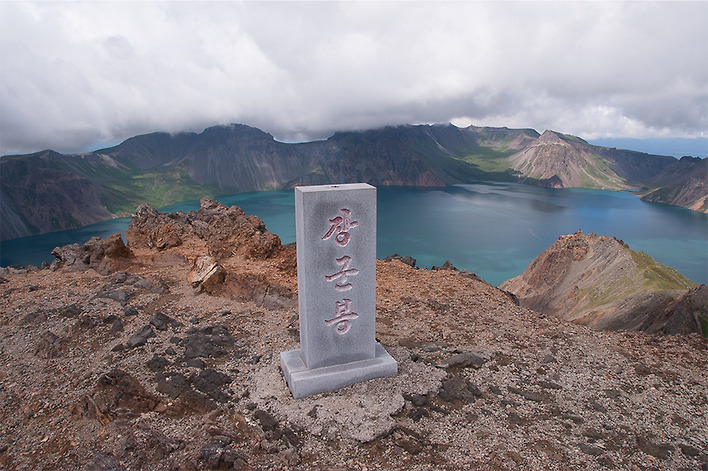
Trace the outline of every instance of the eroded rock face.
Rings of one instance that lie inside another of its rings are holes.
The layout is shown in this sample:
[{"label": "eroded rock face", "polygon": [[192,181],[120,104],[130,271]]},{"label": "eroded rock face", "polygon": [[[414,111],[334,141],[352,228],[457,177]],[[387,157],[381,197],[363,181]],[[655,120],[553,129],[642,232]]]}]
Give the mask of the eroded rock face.
[{"label": "eroded rock face", "polygon": [[53,271],[62,268],[67,268],[77,271],[85,270],[91,268],[104,275],[120,270],[130,263],[129,259],[133,256],[132,252],[124,243],[120,234],[114,234],[107,239],[93,237],[82,246],[75,244],[55,248],[51,253],[55,258],[50,267]]},{"label": "eroded rock face", "polygon": [[562,181],[557,175],[553,175],[552,177],[539,180],[539,186],[547,188],[563,188],[564,186]]},{"label": "eroded rock face", "polygon": [[263,275],[246,273],[234,273],[227,276],[219,294],[241,302],[253,301],[257,307],[264,307],[267,309],[288,309],[297,306],[297,299],[294,293],[286,287],[272,284]]},{"label": "eroded rock face", "polygon": [[128,228],[125,233],[129,246],[137,248],[156,248],[160,250],[178,246],[182,243],[181,237],[185,233],[183,220],[181,225],[180,222],[181,216],[185,213],[160,213],[150,204],[144,203],[137,208],[135,216],[132,218]]},{"label": "eroded rock face", "polygon": [[265,224],[257,217],[246,215],[242,209],[236,206],[228,207],[212,199],[202,199],[199,211],[168,213],[161,213],[149,204],[144,204],[139,207],[125,234],[130,247],[142,247],[163,250],[181,245],[188,237],[195,236],[205,241],[208,248],[208,254],[217,259],[227,258],[233,255],[240,254],[249,258],[266,258],[272,256],[281,245],[279,237],[266,230]]}]

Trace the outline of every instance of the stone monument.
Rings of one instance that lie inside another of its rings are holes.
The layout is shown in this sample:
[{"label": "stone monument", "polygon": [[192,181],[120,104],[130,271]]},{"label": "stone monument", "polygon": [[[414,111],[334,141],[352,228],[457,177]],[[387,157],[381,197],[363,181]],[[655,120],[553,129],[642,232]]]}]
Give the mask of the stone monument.
[{"label": "stone monument", "polygon": [[376,289],[376,188],[365,183],[295,187],[296,234],[300,335],[301,349],[281,353],[281,365],[286,381],[295,399],[330,391],[355,383],[397,374],[397,363],[375,339]]}]

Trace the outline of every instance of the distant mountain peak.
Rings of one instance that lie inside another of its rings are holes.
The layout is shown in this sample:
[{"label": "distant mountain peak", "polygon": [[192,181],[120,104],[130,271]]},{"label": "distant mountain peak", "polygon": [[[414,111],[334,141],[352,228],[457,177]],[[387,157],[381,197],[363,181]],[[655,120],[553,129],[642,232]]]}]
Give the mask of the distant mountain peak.
[{"label": "distant mountain peak", "polygon": [[539,143],[547,143],[568,144],[572,144],[590,146],[588,142],[579,137],[568,134],[566,134],[551,130],[545,130],[541,135],[539,139]]},{"label": "distant mountain peak", "polygon": [[549,130],[545,130],[538,139],[539,143],[566,143],[560,136],[557,132]]},{"label": "distant mountain peak", "polygon": [[214,126],[207,128],[199,135],[205,137],[213,138],[214,137],[223,137],[225,136],[243,138],[256,138],[274,140],[274,137],[270,134],[263,131],[257,128],[242,124],[233,123],[231,124]]}]

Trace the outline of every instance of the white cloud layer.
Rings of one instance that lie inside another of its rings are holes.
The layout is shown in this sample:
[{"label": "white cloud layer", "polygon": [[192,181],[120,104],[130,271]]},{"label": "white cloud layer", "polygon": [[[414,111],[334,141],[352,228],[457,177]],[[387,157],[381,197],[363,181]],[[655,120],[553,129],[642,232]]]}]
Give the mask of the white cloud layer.
[{"label": "white cloud layer", "polygon": [[335,130],[371,128],[391,124],[447,122],[557,130],[586,138],[617,137],[705,136],[708,126],[708,2],[284,2],[0,2],[0,154],[30,152],[46,148],[69,152],[93,149],[137,134],[155,131],[200,131],[207,126],[237,122],[256,126],[285,141],[326,138]]}]

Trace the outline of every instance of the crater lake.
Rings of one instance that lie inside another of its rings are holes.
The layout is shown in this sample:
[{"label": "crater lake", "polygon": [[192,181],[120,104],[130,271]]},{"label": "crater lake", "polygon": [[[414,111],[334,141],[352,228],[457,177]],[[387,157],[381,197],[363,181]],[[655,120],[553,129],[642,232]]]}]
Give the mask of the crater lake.
[{"label": "crater lake", "polygon": [[[514,183],[475,183],[436,188],[378,187],[377,257],[382,258],[395,253],[415,257],[418,267],[429,268],[449,260],[458,268],[471,270],[494,286],[521,273],[532,260],[562,235],[580,230],[621,239],[634,250],[645,252],[661,263],[675,268],[694,282],[708,283],[708,215],[673,206],[642,201],[633,193],[583,189],[550,189]],[[81,228],[0,242],[0,265],[41,265],[42,261],[51,262],[53,248],[73,243],[84,244],[91,236],[106,237],[117,232],[123,233],[129,224],[129,217],[102,222]],[[283,243],[295,242],[294,190],[282,190],[221,196],[215,199],[229,206],[236,205],[262,219],[270,231],[278,235]],[[164,212],[198,210],[199,201],[188,201],[159,209]]]}]

